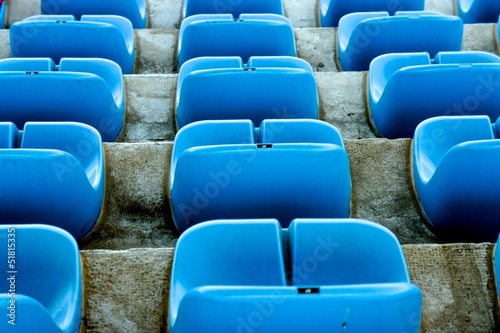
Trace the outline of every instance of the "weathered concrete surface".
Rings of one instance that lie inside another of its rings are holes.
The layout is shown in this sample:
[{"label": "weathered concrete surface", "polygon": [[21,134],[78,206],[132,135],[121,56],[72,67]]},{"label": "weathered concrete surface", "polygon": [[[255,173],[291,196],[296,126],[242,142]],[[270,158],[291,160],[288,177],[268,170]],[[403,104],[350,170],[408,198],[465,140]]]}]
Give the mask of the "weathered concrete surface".
[{"label": "weathered concrete surface", "polygon": [[[84,323],[88,333],[98,332],[145,333],[164,332],[166,327],[169,286],[173,253],[172,247],[158,249],[135,249],[124,251],[112,251],[98,250],[81,252],[84,265],[85,295],[86,310],[84,314]],[[423,311],[421,332],[461,332],[476,333],[495,332],[498,319],[496,312],[496,292],[491,262],[493,246],[489,244],[455,244],[451,245],[403,245],[411,279],[423,292]]]},{"label": "weathered concrete surface", "polygon": [[407,139],[397,140],[375,139],[367,140],[345,140],[346,148],[351,164],[351,174],[353,187],[352,194],[352,206],[351,216],[368,219],[381,224],[387,227],[396,234],[401,243],[405,244],[426,243],[434,243],[438,241],[422,222],[417,202],[413,192],[410,171],[410,146],[411,140]]},{"label": "weathered concrete surface", "polygon": [[456,0],[426,0],[424,10],[438,12],[447,15],[457,15],[454,9],[455,7]]},{"label": "weathered concrete surface", "polygon": [[126,75],[125,80],[127,104],[126,127],[120,140],[125,142],[151,140],[173,140],[175,135],[174,122],[175,124],[174,109],[177,80],[177,75]]},{"label": "weathered concrete surface", "polygon": [[314,71],[323,72],[334,72],[338,71],[335,61],[335,53],[334,49],[335,33],[335,29],[318,28],[298,29],[294,29],[296,42],[297,56],[309,62]]},{"label": "weathered concrete surface", "polygon": [[462,50],[467,51],[484,51],[494,53],[496,53],[496,47],[497,43],[496,32],[497,24],[465,24],[464,28],[462,46]]},{"label": "weathered concrete surface", "polygon": [[138,74],[172,73],[177,71],[177,63],[176,56],[177,48],[178,30],[173,30],[144,29],[140,30],[135,30],[137,52],[136,57],[136,62],[134,72]]},{"label": "weathered concrete surface", "polygon": [[182,18],[182,0],[147,0],[148,15],[148,19],[149,27],[153,29],[179,29]]},{"label": "weathered concrete surface", "polygon": [[168,225],[166,221],[171,220],[170,215],[165,218],[165,204],[166,198],[163,184],[169,165],[172,147],[171,143],[151,143],[144,143],[118,144],[120,143],[105,144],[106,164],[106,200],[103,214],[96,230],[80,244],[82,249],[125,249],[141,247],[160,247],[173,246],[178,236],[173,225]]},{"label": "weathered concrete surface", "polygon": [[83,316],[83,320],[87,333],[104,333],[109,332],[132,333],[158,333],[166,331],[168,299],[171,263],[173,255],[173,248],[163,248],[159,249],[133,249],[125,251],[114,251],[98,250],[81,252],[84,270],[85,311]]},{"label": "weathered concrete surface", "polygon": [[500,328],[498,320],[497,296],[492,265],[492,258],[493,244],[454,244],[452,245],[407,245],[403,247],[412,282],[421,288],[423,295],[423,314],[421,331],[428,332],[454,333],[459,332],[497,332]]},{"label": "weathered concrete surface", "polygon": [[9,30],[1,30],[0,28],[0,59],[2,59],[10,57],[10,45],[9,34]]},{"label": "weathered concrete surface", "polygon": [[344,139],[374,138],[375,136],[368,123],[365,104],[365,90],[366,72],[340,72],[336,73],[316,73],[316,80],[320,104],[320,119],[332,124],[340,130]]}]

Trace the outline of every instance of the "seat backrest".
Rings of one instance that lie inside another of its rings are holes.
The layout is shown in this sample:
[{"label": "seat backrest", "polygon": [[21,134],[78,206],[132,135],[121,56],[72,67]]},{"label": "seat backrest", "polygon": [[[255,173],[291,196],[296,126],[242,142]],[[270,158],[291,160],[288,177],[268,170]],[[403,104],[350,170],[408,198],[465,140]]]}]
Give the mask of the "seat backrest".
[{"label": "seat backrest", "polygon": [[286,285],[281,228],[277,220],[269,220],[253,221],[236,220],[230,221],[212,221],[192,228],[180,237],[175,248],[175,259],[173,263],[169,306],[171,315],[175,318],[180,301],[190,290],[206,286],[282,286]]},{"label": "seat backrest", "polygon": [[85,172],[88,178],[90,183],[94,188],[103,186],[104,171],[104,157],[101,139],[98,133],[94,128],[82,124],[70,123],[32,123],[30,122],[25,125],[24,132],[20,148],[29,149],[53,149],[67,152],[76,158]]},{"label": "seat backrest", "polygon": [[500,101],[500,94],[492,85],[500,76],[500,57],[484,52],[439,52],[432,61],[427,53],[408,53],[383,55],[376,58],[371,62],[368,83],[368,96],[370,120],[374,128],[380,136],[393,139],[405,137],[410,138],[414,136],[415,128],[423,121],[430,118],[440,116],[488,115],[492,121],[500,117],[500,111],[497,106]]},{"label": "seat backrest", "polygon": [[[11,298],[7,293],[10,289],[16,296],[16,304],[21,307],[17,312],[16,324],[22,327],[28,324],[20,321],[34,321],[41,325],[46,324],[50,326],[38,326],[36,330],[49,332],[55,326],[59,328],[61,332],[78,332],[81,319],[82,303],[82,285],[80,256],[77,243],[70,234],[60,229],[45,225],[0,225],[0,243],[5,245],[6,249],[2,255],[0,286],[2,303]],[[9,327],[6,319],[1,322],[0,327]],[[34,311],[25,313],[20,310]]]},{"label": "seat backrest", "polygon": [[[40,15],[31,17],[19,22],[14,23],[10,28],[10,37],[11,57],[50,57],[57,65],[62,57],[85,58],[105,58],[115,62],[121,67],[123,74],[131,74],[134,68],[135,58],[135,47],[133,26],[129,20],[121,16],[105,15],[83,15],[80,21],[76,21],[72,15]],[[36,34],[29,35],[31,31],[37,31]]]},{"label": "seat backrest", "polygon": [[237,0],[238,1],[230,0],[204,1],[205,0],[185,0],[183,6],[183,17],[185,18],[189,16],[200,14],[231,14],[236,17],[246,13],[255,14],[259,13],[264,14],[271,14],[284,15],[282,0],[255,0],[251,1]]},{"label": "seat backrest", "polygon": [[469,116],[455,117],[451,116],[443,117],[432,118],[422,122],[416,129],[413,144],[414,175],[423,183],[428,182],[433,175],[445,155],[455,146],[468,141],[486,140],[490,140],[494,138],[491,124],[488,116]]},{"label": "seat backrest", "polygon": [[5,149],[14,148],[14,147],[17,143],[18,138],[19,136],[19,132],[16,126],[12,123],[4,122],[0,122],[0,149]]},{"label": "seat backrest", "polygon": [[[338,58],[343,71],[361,71],[368,70],[371,61],[379,55],[390,53],[417,52],[428,52],[432,58],[440,51],[461,51],[463,28],[462,20],[454,16],[441,15],[431,12],[410,12],[398,12],[392,17],[387,12],[353,13],[346,15],[340,20],[338,31]],[[433,38],[429,39],[430,34]]]},{"label": "seat backrest", "polygon": [[28,224],[34,221],[63,228],[79,240],[88,235],[97,224],[104,200],[105,174],[103,147],[98,132],[90,126],[76,123],[26,123],[19,149],[0,149],[0,172],[4,177],[0,185],[0,212],[3,221],[14,221],[18,224]]},{"label": "seat backrest", "polygon": [[[0,82],[8,82],[0,92],[0,98],[3,102],[0,106],[0,121],[12,121],[21,129],[27,121],[73,121],[87,124],[92,126],[98,130],[104,141],[113,141],[118,138],[122,130],[125,117],[125,100],[124,83],[120,67],[112,61],[105,59],[87,58],[62,58],[57,68],[51,58],[12,58],[0,60]],[[25,90],[31,90],[30,94],[26,95]]]},{"label": "seat backrest", "polygon": [[303,60],[292,57],[251,57],[246,65],[240,58],[230,57],[202,57],[187,61],[181,68],[177,86],[176,113],[177,126],[181,128],[189,123],[202,120],[249,119],[257,126],[265,119],[279,118],[286,119],[301,119],[308,118],[317,119],[319,106],[317,89],[313,72],[309,64]]},{"label": "seat backrest", "polygon": [[[259,134],[253,138],[248,124],[242,121],[236,124],[245,130],[239,132],[249,140],[256,140],[249,143],[227,142],[223,144],[212,144],[211,134],[221,133],[220,123],[231,133],[231,121],[223,122],[199,122],[187,126],[189,131],[179,131],[175,141],[185,142],[184,136],[191,133],[198,126],[203,129],[204,135],[195,145],[181,152],[181,147],[189,147],[184,144],[174,144],[170,178],[170,198],[175,225],[182,231],[194,224],[208,220],[224,218],[277,218],[285,228],[296,216],[307,217],[347,217],[349,213],[351,186],[349,164],[346,152],[342,145],[332,143],[342,143],[337,131],[327,124],[316,120],[293,121],[289,126],[287,120],[269,120],[266,125],[254,131]],[[307,134],[288,136],[276,130],[281,128],[287,131],[300,130]],[[261,142],[262,138],[269,140],[274,136],[273,141]],[[326,130],[319,130],[319,126],[327,126]],[[311,127],[310,131],[305,130],[309,122]],[[318,198],[314,200],[305,199],[311,197]]]},{"label": "seat backrest", "polygon": [[[295,38],[290,21],[283,16],[272,14],[241,14],[237,19],[230,14],[214,14],[210,15],[193,15],[183,20],[180,28],[178,46],[178,66],[182,66],[188,59],[205,56],[239,56],[246,63],[251,56],[296,56]],[[221,34],[225,37],[220,38]]]},{"label": "seat backrest", "polygon": [[79,21],[82,15],[117,15],[122,16],[130,20],[135,30],[146,28],[147,24],[146,0],[125,0],[118,2],[108,1],[90,0],[83,2],[77,3],[73,1],[57,0],[41,0],[41,12],[45,15],[74,15]]},{"label": "seat backrest", "polygon": [[290,241],[292,268],[292,284],[296,286],[321,286],[367,284],[409,282],[409,277],[401,247],[397,239],[388,229],[375,223],[361,220],[318,220],[296,219],[291,224],[288,230]]},{"label": "seat backrest", "polygon": [[397,1],[377,0],[373,1],[355,0],[320,0],[319,7],[319,13],[320,23],[322,27],[337,27],[340,19],[347,14],[358,12],[368,12],[387,11],[391,15],[398,11],[404,10],[413,11],[424,10],[424,0],[401,0]]}]

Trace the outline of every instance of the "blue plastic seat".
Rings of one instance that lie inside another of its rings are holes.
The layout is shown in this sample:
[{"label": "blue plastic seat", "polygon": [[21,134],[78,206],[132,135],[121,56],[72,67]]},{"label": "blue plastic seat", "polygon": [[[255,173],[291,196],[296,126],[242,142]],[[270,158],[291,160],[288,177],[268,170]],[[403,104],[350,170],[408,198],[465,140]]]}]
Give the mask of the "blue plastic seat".
[{"label": "blue plastic seat", "polygon": [[365,71],[369,69],[370,62],[379,55],[390,53],[415,52],[428,52],[433,58],[439,51],[461,51],[463,24],[459,17],[442,15],[431,12],[416,11],[414,12],[396,12],[394,16],[390,16],[387,12],[355,13],[349,14],[341,18],[338,29],[337,54],[341,69],[345,71]]},{"label": "blue plastic seat", "polygon": [[192,225],[212,219],[227,218],[277,218],[285,228],[297,216],[307,218],[348,217],[350,210],[351,184],[348,158],[340,134],[336,128],[324,122],[316,120],[264,120],[258,129],[250,120],[232,120],[230,121],[202,121],[185,126],[178,132],[174,142],[170,174],[170,196],[173,219],[178,229],[182,232]]},{"label": "blue plastic seat", "polygon": [[500,116],[500,91],[496,88],[498,79],[500,75],[500,57],[487,52],[439,52],[432,61],[428,53],[407,53],[382,55],[373,60],[370,66],[368,78],[368,96],[370,120],[378,135],[391,139],[404,137],[412,139],[416,126],[424,120],[435,116],[470,115],[488,115],[493,122]]},{"label": "blue plastic seat", "polygon": [[198,0],[185,0],[183,4],[183,17],[185,18],[189,16],[201,14],[231,14],[235,17],[237,17],[241,14],[271,14],[284,15],[282,0],[255,0],[251,1],[239,0],[218,0],[214,1]]},{"label": "blue plastic seat", "polygon": [[294,57],[251,57],[247,64],[243,64],[242,59],[237,57],[202,57],[190,60],[184,63],[179,72],[177,88],[176,109],[177,124],[179,128],[196,121],[203,120],[230,119],[251,119],[257,127],[264,119],[277,118],[318,118],[318,95],[313,71],[310,65],[304,60]]},{"label": "blue plastic seat", "polygon": [[79,1],[57,0],[41,0],[41,13],[45,15],[73,15],[79,20],[82,15],[115,15],[122,16],[130,20],[135,29],[142,29],[147,27],[147,19],[146,0],[123,0],[118,2],[110,0],[93,0]]},{"label": "blue plastic seat", "polygon": [[105,184],[105,165],[103,147],[99,133],[92,127],[78,123],[35,123],[27,122],[19,145],[17,141],[17,130],[10,124],[2,123],[0,132],[2,145],[0,152],[0,174],[2,178],[0,185],[0,217],[1,224],[14,222],[18,224],[43,223],[63,228],[78,240],[82,239],[92,231],[98,221],[103,203]]},{"label": "blue plastic seat", "polygon": [[500,180],[497,176],[500,159],[500,140],[496,139],[500,133],[499,122],[492,127],[488,116],[464,116],[460,117],[437,117],[422,122],[416,129],[413,144],[412,158],[413,180],[422,212],[437,234],[455,241],[494,242],[500,232],[498,194]]},{"label": "blue plastic seat", "polygon": [[47,225],[9,225],[0,225],[0,244],[2,244],[0,271],[0,305],[3,315],[0,324],[0,332],[39,332],[62,333],[78,333],[82,315],[82,279],[80,255],[77,244],[72,236],[63,230]]},{"label": "blue plastic seat", "polygon": [[457,4],[458,16],[462,19],[464,23],[468,24],[479,23],[496,23],[499,17],[500,13],[500,3],[495,0],[457,0]]},{"label": "blue plastic seat", "polygon": [[178,47],[178,66],[182,66],[188,59],[205,56],[234,56],[241,57],[246,64],[251,56],[296,56],[296,50],[294,34],[290,21],[283,16],[274,14],[242,14],[236,19],[230,14],[203,14],[191,16],[183,20],[180,29]]},{"label": "blue plastic seat", "polygon": [[392,15],[396,12],[401,10],[410,11],[419,11],[424,10],[424,0],[400,0],[396,1],[378,0],[367,1],[363,0],[320,0],[319,5],[319,16],[321,27],[337,27],[341,18],[345,15],[358,12],[375,12],[385,11]]},{"label": "blue plastic seat", "polygon": [[73,121],[85,123],[97,129],[101,135],[103,140],[108,142],[116,140],[119,136],[123,126],[126,106],[123,77],[120,67],[112,61],[103,59],[69,58],[63,58],[57,68],[50,58],[12,58],[0,60],[0,83],[3,87],[0,91],[0,121],[9,121],[15,123],[18,128],[22,128],[27,121]]},{"label": "blue plastic seat", "polygon": [[278,221],[271,219],[258,220],[221,220],[206,222],[190,229],[180,237],[175,249],[171,281],[169,307],[170,333],[197,332],[251,332],[255,331],[264,332],[328,332],[345,330],[351,332],[419,332],[422,302],[421,291],[411,283],[401,248],[396,238],[388,229],[368,221],[347,219],[335,220],[295,219],[286,230],[282,230]]},{"label": "blue plastic seat", "polygon": [[3,1],[5,0],[0,0],[0,29],[4,29],[6,22],[6,2]]},{"label": "blue plastic seat", "polygon": [[19,22],[14,23],[10,28],[10,43],[11,57],[50,57],[57,65],[62,57],[85,58],[105,58],[115,62],[121,67],[123,74],[131,74],[134,68],[135,56],[135,44],[133,27],[129,20],[120,16],[82,15],[80,21],[75,20],[74,16],[68,15],[41,15],[31,17]]}]

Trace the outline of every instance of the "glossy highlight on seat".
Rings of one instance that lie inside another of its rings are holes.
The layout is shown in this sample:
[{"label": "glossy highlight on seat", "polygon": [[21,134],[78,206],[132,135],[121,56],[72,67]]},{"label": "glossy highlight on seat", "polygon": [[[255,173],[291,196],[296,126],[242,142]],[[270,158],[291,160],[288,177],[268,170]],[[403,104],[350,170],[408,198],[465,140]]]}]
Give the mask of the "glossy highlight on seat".
[{"label": "glossy highlight on seat", "polygon": [[343,16],[339,22],[337,47],[338,63],[343,71],[365,71],[369,69],[370,62],[379,55],[390,53],[419,52],[428,52],[432,58],[440,51],[461,51],[463,24],[459,17],[443,15],[434,12],[418,11],[408,11],[406,12],[396,12],[394,16],[389,16],[389,12],[378,12],[354,13]]},{"label": "glossy highlight on seat", "polygon": [[0,207],[1,225],[14,221],[18,224],[30,224],[34,222],[57,226],[67,231],[77,240],[81,240],[93,230],[98,222],[104,200],[105,180],[105,166],[103,146],[99,133],[93,128],[85,124],[65,122],[51,123],[41,123],[29,122],[25,124],[20,141],[18,130],[10,123],[0,123],[0,144],[4,142],[0,150]]},{"label": "glossy highlight on seat", "polygon": [[120,67],[115,63],[109,60],[92,58],[62,58],[58,67],[50,58],[12,58],[0,60],[0,84],[4,83],[0,92],[0,121],[7,121],[15,123],[18,128],[22,128],[27,121],[71,121],[84,123],[92,126],[98,130],[104,142],[113,142],[119,137],[124,124],[126,105],[124,82]]},{"label": "glossy highlight on seat", "polygon": [[36,224],[23,225],[11,224],[0,225],[0,243],[5,250],[1,252],[0,273],[0,305],[4,314],[0,324],[0,331],[5,332],[20,333],[29,332],[78,333],[82,316],[82,278],[80,254],[77,243],[71,235],[63,230],[52,226]]},{"label": "glossy highlight on seat", "polygon": [[337,27],[341,18],[347,14],[359,12],[374,12],[387,11],[391,16],[398,11],[419,11],[424,10],[425,0],[400,0],[396,1],[378,0],[367,1],[365,0],[320,0],[318,10],[319,8],[319,18],[321,27]]},{"label": "glossy highlight on seat", "polygon": [[24,58],[37,57],[49,57],[58,65],[61,58],[67,57],[80,58],[102,58],[112,60],[120,66],[124,74],[131,74],[134,68],[135,58],[135,44],[133,27],[129,20],[121,16],[105,15],[82,15],[78,22],[72,15],[41,15],[30,17],[22,21],[14,23],[10,28],[10,41],[11,57],[20,57]]},{"label": "glossy highlight on seat", "polygon": [[[422,295],[419,289],[411,283],[401,248],[396,238],[388,229],[372,222],[353,219],[295,219],[287,229],[283,229],[278,221],[273,219],[252,219],[248,220],[219,220],[209,221],[189,229],[179,238],[174,255],[169,301],[169,320],[171,333],[196,332],[246,332],[258,328],[260,332],[326,332],[348,330],[352,332],[419,332],[422,303]],[[196,313],[196,320],[192,320],[192,313]]]},{"label": "glossy highlight on seat", "polygon": [[438,116],[488,115],[493,122],[500,116],[500,92],[496,87],[500,79],[500,57],[486,52],[439,52],[433,60],[428,53],[411,53],[387,54],[375,58],[370,65],[367,89],[370,122],[376,133],[380,136],[392,139],[399,138],[412,138],[417,125],[426,119]]},{"label": "glossy highlight on seat", "polygon": [[146,0],[122,0],[118,2],[111,0],[94,0],[78,1],[56,0],[41,0],[41,13],[44,15],[74,15],[78,21],[82,15],[115,15],[125,17],[131,22],[134,29],[143,29],[147,27],[147,19]]},{"label": "glossy highlight on seat", "polygon": [[178,43],[178,64],[180,68],[187,61],[196,57],[209,56],[230,56],[241,57],[246,64],[251,56],[296,56],[295,38],[291,23],[286,17],[274,14],[241,14],[238,18],[230,14],[201,14],[187,17],[181,24]]},{"label": "glossy highlight on seat", "polygon": [[0,30],[5,28],[6,21],[6,17],[7,7],[6,2],[3,1],[5,0],[0,0]]},{"label": "glossy highlight on seat", "polygon": [[271,14],[284,15],[284,10],[282,0],[255,0],[251,1],[239,0],[217,0],[213,1],[197,0],[185,0],[183,3],[183,17],[185,18],[193,15],[204,14],[231,14],[235,17],[237,17],[241,14]]},{"label": "glossy highlight on seat", "polygon": [[296,217],[348,217],[350,210],[351,183],[348,157],[338,130],[330,124],[316,120],[274,120],[264,120],[258,129],[250,120],[204,121],[193,123],[182,128],[175,137],[170,173],[170,200],[174,222],[179,231],[183,231],[192,225],[212,219],[227,218],[277,218],[285,228]]},{"label": "glossy highlight on seat", "polygon": [[446,240],[474,242],[494,242],[498,236],[500,229],[497,217],[500,212],[497,192],[500,182],[497,176],[498,164],[500,160],[499,121],[492,126],[490,119],[486,116],[462,116],[460,117],[437,117],[426,120],[417,127],[412,146],[412,174],[417,197],[423,214],[435,232]]},{"label": "glossy highlight on seat", "polygon": [[200,57],[188,61],[181,67],[178,78],[176,102],[176,117],[178,129],[192,122],[203,120],[250,119],[257,126],[265,119],[277,118],[282,119],[297,119],[304,118],[317,119],[319,106],[317,89],[314,74],[310,65],[304,60],[294,57],[251,57],[246,65],[240,57]]}]

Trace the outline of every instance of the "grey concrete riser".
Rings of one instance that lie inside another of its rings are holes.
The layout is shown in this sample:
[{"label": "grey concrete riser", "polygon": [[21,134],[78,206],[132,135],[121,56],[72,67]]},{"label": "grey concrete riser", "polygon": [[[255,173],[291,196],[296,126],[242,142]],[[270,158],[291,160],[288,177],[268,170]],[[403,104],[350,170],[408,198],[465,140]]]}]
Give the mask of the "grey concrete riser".
[{"label": "grey concrete riser", "polygon": [[[84,311],[82,325],[86,333],[118,332],[123,333],[147,333],[166,332],[168,299],[173,253],[173,248],[159,248],[157,249],[133,249],[125,251],[111,251],[103,250],[81,251],[84,269]],[[402,245],[412,281],[423,291],[423,312],[421,326],[421,332],[455,333],[460,332],[476,333],[495,332],[496,311],[496,294],[492,264],[493,244],[454,244],[452,245]]]},{"label": "grey concrete riser", "polygon": [[[182,0],[148,0],[146,3],[148,14],[148,26],[153,29],[179,29],[182,18]],[[320,26],[317,20],[317,8],[319,0],[283,0],[283,4],[285,9],[285,14],[291,21],[293,26],[299,28],[307,27],[308,28]],[[35,15],[40,15],[40,0],[7,0],[10,6],[8,20],[8,26],[27,17]],[[455,4],[455,0],[427,0],[425,3],[425,10],[434,11],[449,15],[456,15]]]},{"label": "grey concrete riser", "polygon": [[[135,74],[169,74],[178,72],[176,54],[177,50],[178,30],[146,29],[135,30],[136,50]],[[327,72],[338,71],[336,63],[336,28],[294,28],[295,33],[297,56],[309,62],[315,71]],[[467,51],[475,50],[495,53],[497,49],[496,30],[496,24],[469,24],[464,26],[464,34],[462,46],[462,50]],[[10,56],[9,30],[0,30],[0,59],[6,58]]]},{"label": "grey concrete riser", "polygon": [[[174,246],[177,236],[170,214],[166,185],[168,180],[172,146],[172,142],[148,143],[119,143],[105,144],[106,166],[106,201],[100,221],[96,230],[80,244],[82,249],[110,249],[114,250],[141,247],[161,247]],[[417,202],[413,193],[409,166],[410,160],[410,140],[365,139],[367,140],[344,140],[350,161],[352,182],[351,217],[371,220],[386,226],[393,231],[403,244],[435,243],[439,241],[427,228],[421,219]]]}]

